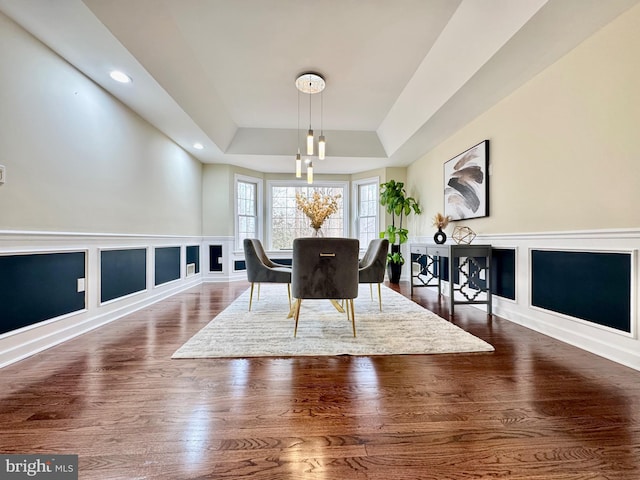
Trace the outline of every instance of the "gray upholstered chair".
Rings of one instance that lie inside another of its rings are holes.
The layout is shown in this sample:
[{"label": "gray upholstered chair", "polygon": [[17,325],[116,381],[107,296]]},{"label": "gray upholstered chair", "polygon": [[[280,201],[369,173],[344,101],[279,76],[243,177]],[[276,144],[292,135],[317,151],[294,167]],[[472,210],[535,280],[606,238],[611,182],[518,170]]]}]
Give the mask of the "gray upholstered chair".
[{"label": "gray upholstered chair", "polygon": [[260,283],[286,283],[289,300],[289,305],[291,309],[291,268],[275,263],[268,258],[262,246],[261,242],[257,239],[244,239],[243,243],[246,268],[248,280],[251,284],[249,307],[249,311],[251,310],[254,285],[258,283],[258,300],[259,298]]},{"label": "gray upholstered chair", "polygon": [[388,239],[372,239],[363,258],[359,263],[359,283],[366,284],[370,284],[371,297],[373,300],[373,293],[372,284],[378,284],[378,295],[380,312],[382,310],[381,285],[384,280],[387,260],[388,248],[389,243]]},{"label": "gray upholstered chair", "polygon": [[347,318],[351,320],[354,338],[356,336],[355,317],[353,301],[358,295],[358,263],[359,243],[358,239],[344,238],[309,238],[296,238],[293,243],[292,284],[292,297],[297,300],[294,305],[294,315],[295,319],[294,338],[297,334],[298,321],[302,300],[310,299],[346,300],[346,306]]}]

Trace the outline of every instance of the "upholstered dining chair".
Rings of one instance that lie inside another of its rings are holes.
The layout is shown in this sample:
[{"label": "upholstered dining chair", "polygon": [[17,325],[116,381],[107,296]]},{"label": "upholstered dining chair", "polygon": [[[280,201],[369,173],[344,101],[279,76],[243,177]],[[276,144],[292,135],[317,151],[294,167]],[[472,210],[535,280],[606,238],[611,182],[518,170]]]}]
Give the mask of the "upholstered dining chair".
[{"label": "upholstered dining chair", "polygon": [[291,307],[291,268],[275,263],[268,258],[261,243],[258,239],[244,239],[243,243],[247,276],[249,282],[251,282],[249,305],[249,311],[251,311],[254,285],[258,283],[258,300],[259,298],[260,283],[286,283],[290,309]]},{"label": "upholstered dining chair", "polygon": [[389,243],[388,239],[374,239],[371,240],[363,258],[359,263],[359,283],[364,284],[370,284],[371,297],[373,301],[373,284],[377,284],[378,288],[379,309],[382,311],[381,285],[384,280],[387,260],[388,248]]},{"label": "upholstered dining chair", "polygon": [[295,319],[294,338],[297,334],[298,322],[302,301],[308,299],[346,300],[346,307],[347,319],[351,320],[354,338],[356,336],[355,315],[353,300],[358,296],[358,263],[359,243],[358,239],[344,238],[321,238],[309,237],[294,239],[293,246],[292,279],[292,295],[295,300],[294,305],[294,315]]}]

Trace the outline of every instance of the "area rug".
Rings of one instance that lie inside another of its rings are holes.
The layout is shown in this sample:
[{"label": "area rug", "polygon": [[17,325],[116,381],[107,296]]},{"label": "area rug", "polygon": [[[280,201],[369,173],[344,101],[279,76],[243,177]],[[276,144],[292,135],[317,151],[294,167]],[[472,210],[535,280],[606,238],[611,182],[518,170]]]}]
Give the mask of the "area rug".
[{"label": "area rug", "polygon": [[352,326],[345,313],[339,313],[328,300],[304,300],[301,306],[297,338],[294,338],[294,318],[286,318],[289,311],[286,286],[282,284],[262,284],[259,300],[255,290],[252,306],[252,312],[248,312],[249,290],[244,293],[173,354],[172,358],[229,358],[354,355],[361,356],[411,354],[433,354],[495,351],[491,345],[463,330],[387,287],[382,287],[383,312],[379,309],[376,289],[374,285],[373,301],[368,285],[360,285],[359,297],[355,299],[355,313],[357,337],[353,337]]}]

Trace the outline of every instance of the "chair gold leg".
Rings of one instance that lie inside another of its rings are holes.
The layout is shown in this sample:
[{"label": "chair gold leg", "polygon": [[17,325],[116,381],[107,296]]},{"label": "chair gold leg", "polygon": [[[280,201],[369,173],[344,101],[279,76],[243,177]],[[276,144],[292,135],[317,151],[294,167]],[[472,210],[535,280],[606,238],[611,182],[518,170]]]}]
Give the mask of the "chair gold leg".
[{"label": "chair gold leg", "polygon": [[257,295],[257,299],[259,302],[260,298],[260,285],[262,284],[258,283]]},{"label": "chair gold leg", "polygon": [[382,311],[382,307],[381,290],[381,285],[382,284],[378,283],[378,289],[379,307],[380,311]]},{"label": "chair gold leg", "polygon": [[250,292],[249,307],[249,311],[251,311],[252,303],[252,299],[254,288],[254,284],[253,282],[251,283]]},{"label": "chair gold leg", "polygon": [[291,286],[289,283],[287,285],[288,297],[289,305],[291,311],[292,302],[291,301]]},{"label": "chair gold leg", "polygon": [[351,317],[353,332],[353,336],[356,337],[355,315],[354,307],[354,303],[353,299],[348,299],[348,304],[350,304],[350,309]]},{"label": "chair gold leg", "polygon": [[295,321],[294,334],[294,338],[296,338],[297,333],[298,323],[300,308],[302,301],[302,299],[298,299],[296,300],[295,309],[295,315],[294,313]]},{"label": "chair gold leg", "polygon": [[371,300],[373,300],[373,292],[372,285],[370,282],[369,286],[370,284],[370,290]]},{"label": "chair gold leg", "polygon": [[287,316],[287,318],[291,318],[294,317],[296,308],[297,308],[298,301],[297,299],[293,299],[293,302],[291,307]]},{"label": "chair gold leg", "polygon": [[341,300],[340,304],[337,300],[333,299],[329,300],[336,310],[342,313],[345,311],[343,305],[344,300]]}]

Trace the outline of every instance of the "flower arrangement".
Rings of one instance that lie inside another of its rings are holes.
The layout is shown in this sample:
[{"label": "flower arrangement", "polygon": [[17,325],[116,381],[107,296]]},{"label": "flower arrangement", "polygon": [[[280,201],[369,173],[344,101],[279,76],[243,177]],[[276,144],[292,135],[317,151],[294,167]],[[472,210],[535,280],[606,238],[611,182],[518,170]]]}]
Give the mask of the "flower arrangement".
[{"label": "flower arrangement", "polygon": [[450,216],[445,216],[440,213],[438,213],[434,216],[433,221],[433,226],[436,227],[441,230],[447,227],[451,218]]},{"label": "flower arrangement", "polygon": [[300,193],[296,193],[296,198],[297,208],[303,212],[311,221],[311,227],[316,230],[320,229],[325,220],[331,215],[338,211],[338,205],[337,200],[342,196],[339,194],[331,196],[333,195],[320,194],[318,191],[314,191],[311,198],[308,198]]}]

